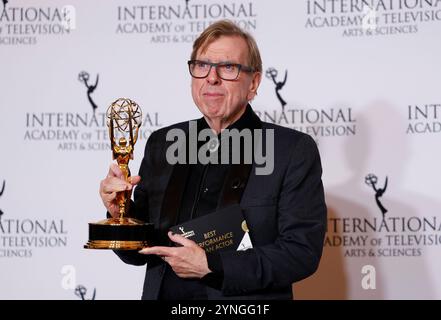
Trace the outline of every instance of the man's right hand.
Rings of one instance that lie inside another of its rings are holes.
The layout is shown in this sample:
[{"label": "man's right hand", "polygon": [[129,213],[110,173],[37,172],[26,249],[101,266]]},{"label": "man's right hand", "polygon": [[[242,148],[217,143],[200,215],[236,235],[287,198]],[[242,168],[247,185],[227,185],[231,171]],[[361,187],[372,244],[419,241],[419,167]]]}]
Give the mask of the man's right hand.
[{"label": "man's right hand", "polygon": [[119,167],[116,163],[111,163],[108,174],[106,178],[100,182],[100,187],[99,192],[104,205],[113,218],[119,217],[119,207],[116,201],[117,192],[132,190],[135,185],[138,184],[141,179],[140,176],[135,176],[129,177],[129,182],[125,181],[123,173]]}]

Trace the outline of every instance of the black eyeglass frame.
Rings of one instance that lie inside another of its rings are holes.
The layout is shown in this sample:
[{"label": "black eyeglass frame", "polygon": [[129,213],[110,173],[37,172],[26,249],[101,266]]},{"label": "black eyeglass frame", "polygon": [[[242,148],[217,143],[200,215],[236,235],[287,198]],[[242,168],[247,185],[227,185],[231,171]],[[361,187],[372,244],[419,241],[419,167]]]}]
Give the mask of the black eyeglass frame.
[{"label": "black eyeglass frame", "polygon": [[[198,79],[203,79],[207,77],[210,73],[212,67],[215,67],[216,73],[218,77],[226,81],[235,81],[239,77],[240,73],[243,69],[244,72],[252,73],[256,71],[251,67],[242,65],[242,64],[226,62],[214,63],[206,61],[200,60],[194,59],[196,60],[190,60],[187,62],[189,69],[190,75],[195,78]],[[237,67],[238,71],[237,76],[233,79],[226,79],[221,76],[220,75],[218,71],[218,66],[228,66],[228,65]],[[206,75],[202,77],[198,77],[193,75],[191,69],[191,65],[198,62],[201,63],[206,64],[210,66]]]}]

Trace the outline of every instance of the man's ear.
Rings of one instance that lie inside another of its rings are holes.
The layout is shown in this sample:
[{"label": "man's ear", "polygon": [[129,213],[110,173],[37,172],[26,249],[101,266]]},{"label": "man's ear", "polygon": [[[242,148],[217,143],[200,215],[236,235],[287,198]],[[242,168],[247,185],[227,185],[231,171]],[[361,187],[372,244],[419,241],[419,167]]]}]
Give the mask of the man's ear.
[{"label": "man's ear", "polygon": [[250,101],[257,95],[257,90],[260,84],[262,77],[262,76],[261,72],[254,72],[250,86],[249,92],[247,97],[249,102]]}]

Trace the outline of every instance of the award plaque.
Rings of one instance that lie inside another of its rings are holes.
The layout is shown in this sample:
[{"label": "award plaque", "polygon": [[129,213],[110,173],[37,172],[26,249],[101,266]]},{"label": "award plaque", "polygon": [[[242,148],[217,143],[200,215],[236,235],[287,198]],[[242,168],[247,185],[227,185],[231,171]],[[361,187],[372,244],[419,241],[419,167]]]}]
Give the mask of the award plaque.
[{"label": "award plaque", "polygon": [[171,231],[196,242],[201,247],[207,252],[234,250],[239,251],[244,251],[253,248],[248,227],[241,208],[237,203],[230,206],[188,221],[170,228]]},{"label": "award plaque", "polygon": [[[115,218],[110,218],[94,223],[89,223],[89,240],[84,247],[88,249],[138,250],[145,247],[149,246],[149,241],[153,232],[153,224],[149,224],[139,220],[129,217],[129,210],[131,190],[118,192],[116,198],[119,208],[119,217]],[[106,114],[110,140],[114,159],[123,173],[125,181],[129,181],[130,175],[130,171],[128,165],[129,160],[133,158],[134,146],[138,137],[138,132],[141,125],[142,117],[141,109],[137,103],[129,99],[120,98],[112,103],[109,107]]]}]

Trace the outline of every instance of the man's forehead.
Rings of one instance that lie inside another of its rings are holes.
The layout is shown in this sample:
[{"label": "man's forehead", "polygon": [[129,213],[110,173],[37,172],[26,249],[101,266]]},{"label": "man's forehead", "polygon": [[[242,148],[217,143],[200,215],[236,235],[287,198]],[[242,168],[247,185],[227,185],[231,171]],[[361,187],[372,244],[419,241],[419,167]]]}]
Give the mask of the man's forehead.
[{"label": "man's forehead", "polygon": [[212,55],[215,59],[217,55],[221,58],[228,59],[236,58],[237,59],[246,58],[248,54],[248,47],[245,41],[242,37],[238,36],[222,36],[208,43],[201,46],[196,55],[199,58],[204,58]]}]

